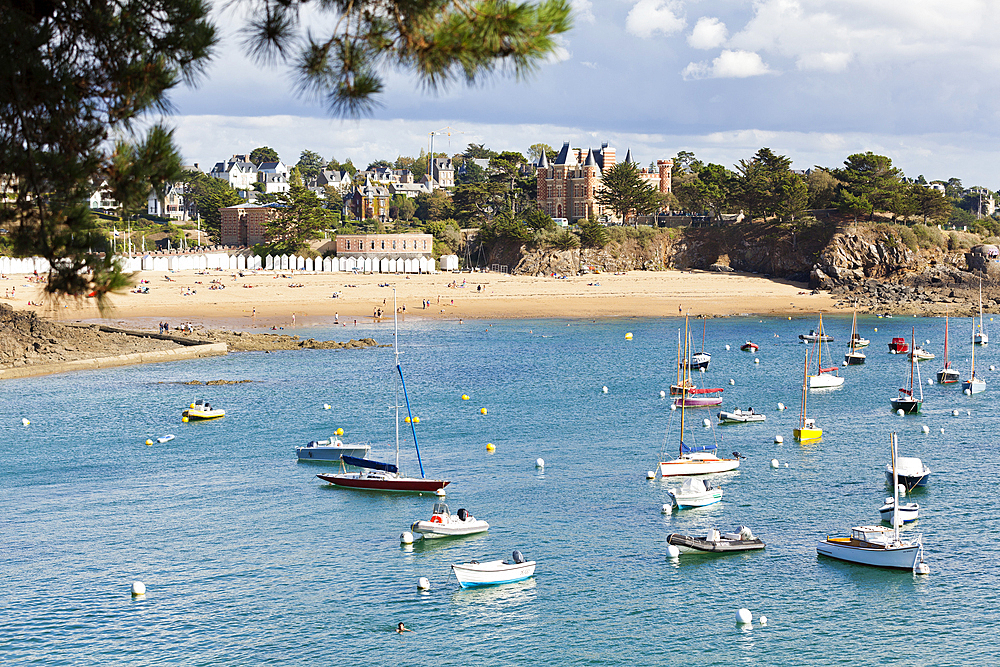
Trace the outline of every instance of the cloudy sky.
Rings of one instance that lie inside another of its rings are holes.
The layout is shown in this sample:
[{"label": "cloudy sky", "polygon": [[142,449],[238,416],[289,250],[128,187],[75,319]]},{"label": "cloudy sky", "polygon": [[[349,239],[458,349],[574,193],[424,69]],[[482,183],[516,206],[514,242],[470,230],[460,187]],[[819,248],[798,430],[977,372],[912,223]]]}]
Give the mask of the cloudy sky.
[{"label": "cloudy sky", "polygon": [[1000,144],[1000,69],[1000,3],[982,0],[574,0],[574,28],[562,38],[560,51],[528,81],[492,80],[475,87],[459,86],[431,94],[406,75],[390,71],[380,107],[371,118],[349,122],[330,118],[319,104],[296,95],[288,69],[259,67],[242,55],[237,31],[242,21],[231,5],[220,6],[218,19],[225,32],[218,56],[200,86],[175,92],[172,123],[186,160],[207,169],[215,162],[262,145],[274,147],[285,162],[295,163],[304,148],[363,167],[371,160],[418,154],[435,131],[435,150],[460,151],[468,142],[483,143],[496,150],[524,150],[534,142],[598,147],[604,140],[646,162],[688,150],[705,160],[730,166],[764,146],[792,158],[794,167],[839,166],[848,154],[869,150],[889,156],[909,176],[925,175],[928,179],[958,177],[966,184],[1000,188],[996,158]]}]

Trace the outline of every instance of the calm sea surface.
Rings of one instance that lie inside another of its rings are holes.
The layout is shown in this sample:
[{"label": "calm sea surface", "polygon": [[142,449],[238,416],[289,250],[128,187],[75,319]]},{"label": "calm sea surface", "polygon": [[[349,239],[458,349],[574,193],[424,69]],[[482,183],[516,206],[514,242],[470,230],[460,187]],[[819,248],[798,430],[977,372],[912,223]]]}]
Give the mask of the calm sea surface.
[{"label": "calm sea surface", "polygon": [[[714,359],[698,385],[725,387],[725,408],[752,407],[767,414],[767,423],[704,429],[718,409],[688,410],[700,441],[719,439],[721,453],[737,450],[747,457],[738,472],[720,477],[725,501],[707,508],[662,514],[669,483],[644,479],[664,450],[676,453],[678,415],[659,395],[674,378],[678,319],[569,320],[432,323],[409,320],[400,329],[403,364],[427,475],[453,480],[446,500],[454,513],[462,506],[492,525],[487,535],[401,547],[398,538],[414,519],[429,517],[434,496],[386,495],[331,488],[314,475],[331,469],[297,462],[292,448],[344,428],[346,441],[370,441],[374,457],[393,459],[391,349],[234,354],[226,357],[3,382],[0,389],[0,664],[369,665],[706,665],[995,664],[1000,661],[998,463],[1000,372],[997,344],[978,351],[976,364],[989,386],[984,394],[966,397],[957,386],[925,385],[942,363],[944,319],[863,319],[858,328],[872,341],[866,366],[842,369],[848,380],[842,389],[810,396],[809,411],[826,433],[820,444],[794,444],[805,347],[796,338],[817,324],[809,319],[730,318],[708,321],[706,348]],[[921,504],[920,531],[931,575],[921,577],[816,558],[816,541],[862,523],[878,523],[890,431],[898,430],[901,455],[918,456],[934,471],[928,488],[910,496]],[[764,538],[767,551],[745,555],[665,557],[667,535],[742,525]],[[449,563],[508,556],[514,548],[539,562],[534,580],[495,588],[461,591]],[[910,367],[905,357],[887,354],[889,337],[910,334],[911,325],[939,358],[923,363],[924,415],[897,417],[888,405]],[[375,327],[310,326],[292,332],[324,339],[370,336],[390,344],[391,324]],[[220,423],[181,424],[179,411],[200,396],[229,412]],[[952,321],[952,358],[965,377],[969,363],[970,320]],[[851,319],[830,318],[831,356],[842,361]],[[738,629],[733,620],[740,606],[769,618],[768,626]],[[196,388],[178,382],[249,378],[251,384]],[[405,471],[419,473],[407,432],[400,458]],[[133,579],[145,582],[148,594],[134,601],[128,592]],[[748,338],[762,345],[757,355],[738,351]],[[147,447],[144,440],[169,433],[177,439]],[[392,631],[399,620],[415,631],[401,636]],[[418,577],[430,579],[430,592],[416,590]]]}]

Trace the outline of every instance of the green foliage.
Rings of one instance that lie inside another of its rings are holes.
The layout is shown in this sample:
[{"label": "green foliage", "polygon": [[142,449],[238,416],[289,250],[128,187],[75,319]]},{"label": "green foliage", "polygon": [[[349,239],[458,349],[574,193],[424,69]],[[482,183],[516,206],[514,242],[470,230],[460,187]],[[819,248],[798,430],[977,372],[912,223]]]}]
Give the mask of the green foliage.
[{"label": "green foliage", "polygon": [[508,209],[506,198],[508,190],[505,184],[491,182],[456,185],[452,193],[451,201],[453,208],[453,214],[463,225],[475,227],[482,226],[502,211]]},{"label": "green foliage", "polygon": [[466,184],[483,183],[488,180],[487,171],[474,162],[467,161],[462,172],[456,176],[456,184]]},{"label": "green foliage", "polygon": [[366,171],[371,171],[375,169],[389,169],[393,167],[393,164],[386,160],[380,159],[372,162],[366,167]]},{"label": "green foliage", "polygon": [[654,213],[664,205],[663,197],[657,190],[642,180],[635,164],[628,162],[624,162],[615,165],[604,172],[602,186],[594,198],[599,206],[610,209],[624,222],[627,218]]},{"label": "green foliage", "polygon": [[427,221],[434,220],[442,220],[454,217],[454,208],[450,197],[439,189],[431,193],[422,193],[417,196],[416,201],[417,206],[416,215],[419,219]]},{"label": "green foliage", "polygon": [[250,154],[250,161],[257,166],[265,162],[279,162],[279,157],[277,151],[267,146],[263,146],[254,149]]},{"label": "green foliage", "polygon": [[490,149],[486,148],[484,144],[469,143],[463,154],[466,158],[481,159],[488,159],[498,154]]},{"label": "green foliage", "polygon": [[808,188],[802,178],[790,171],[791,160],[785,156],[777,155],[767,147],[759,149],[751,160],[741,160],[737,166],[737,175],[732,188],[734,201],[742,206],[751,220],[758,215],[765,218],[771,215],[777,215],[781,221],[791,221],[802,216],[808,205]]},{"label": "green foliage", "polygon": [[300,158],[296,165],[302,179],[307,180],[314,178],[328,163],[317,153],[307,150],[303,150],[300,154]]},{"label": "green foliage", "polygon": [[267,246],[269,254],[291,254],[300,253],[307,248],[308,241],[319,238],[323,230],[331,227],[336,223],[333,214],[323,207],[323,202],[313,191],[301,186],[291,186],[289,193],[283,193],[276,198],[280,205],[274,218],[265,224],[269,240]]},{"label": "green foliage", "polygon": [[620,244],[622,244],[628,241],[633,241],[641,247],[646,247],[655,238],[660,235],[660,231],[652,227],[645,225],[640,225],[633,227],[610,227],[606,228],[610,241]]},{"label": "green foliage", "polygon": [[580,247],[581,241],[579,237],[570,230],[564,230],[557,232],[552,241],[552,246],[560,250],[570,250]]},{"label": "green foliage", "polygon": [[826,209],[833,206],[839,182],[828,169],[816,167],[808,175],[806,181],[808,193],[808,209]]},{"label": "green foliage", "polygon": [[910,194],[914,204],[914,214],[920,216],[926,224],[928,221],[939,223],[947,220],[951,212],[952,206],[944,194],[934,189],[918,184],[913,184],[910,188]]},{"label": "green foliage", "polygon": [[327,169],[337,171],[346,171],[353,177],[358,171],[349,157],[345,162],[339,162],[335,159],[331,158],[326,167]]},{"label": "green foliage", "polygon": [[905,210],[905,199],[900,196],[902,171],[893,167],[890,158],[869,152],[849,155],[844,163],[844,167],[830,171],[842,184],[837,204],[841,210],[856,215],[867,214],[870,221],[874,216],[874,211],[888,211],[898,215]]},{"label": "green foliage", "polygon": [[610,239],[607,229],[604,225],[592,220],[580,221],[577,226],[581,242],[583,246],[591,248],[602,248],[606,246]]},{"label": "green foliage", "polygon": [[979,243],[979,238],[968,233],[955,231],[948,232],[948,249],[952,251],[968,249]]},{"label": "green foliage", "polygon": [[535,232],[544,231],[555,230],[557,226],[552,217],[537,207],[531,207],[520,214],[522,220],[527,227]]},{"label": "green foliage", "polygon": [[909,227],[903,226],[898,226],[897,229],[901,242],[912,251],[917,251],[919,244],[916,234]]},{"label": "green foliage", "polygon": [[551,161],[557,156],[557,151],[547,144],[543,143],[536,143],[529,146],[527,153],[528,157],[534,162],[538,161],[543,153],[545,154],[547,159]]},{"label": "green foliage", "polygon": [[415,215],[417,208],[417,203],[412,199],[402,194],[398,194],[393,196],[390,202],[390,206],[389,213],[391,218],[407,221],[411,220]]},{"label": "green foliage", "polygon": [[203,224],[203,230],[218,239],[221,232],[221,214],[219,209],[245,202],[238,194],[226,181],[214,178],[202,172],[188,171],[182,177],[185,183],[186,199],[192,199],[195,203]]},{"label": "green foliage", "polygon": [[976,217],[971,213],[963,209],[962,209],[953,206],[948,219],[948,225],[955,227],[970,227],[977,222]]}]

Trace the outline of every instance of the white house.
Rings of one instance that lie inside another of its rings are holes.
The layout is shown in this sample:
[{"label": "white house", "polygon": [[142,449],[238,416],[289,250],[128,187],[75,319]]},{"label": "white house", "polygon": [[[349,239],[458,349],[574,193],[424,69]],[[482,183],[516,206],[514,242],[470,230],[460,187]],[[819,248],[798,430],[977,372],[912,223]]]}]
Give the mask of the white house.
[{"label": "white house", "polygon": [[287,175],[276,173],[268,173],[258,172],[258,182],[263,184],[265,193],[269,194],[280,193],[285,193],[290,190],[290,186]]},{"label": "white house", "polygon": [[249,190],[257,180],[258,167],[249,161],[248,155],[235,155],[227,161],[217,163],[210,172],[210,176],[226,181],[234,188],[238,190]]},{"label": "white house", "polygon": [[194,206],[192,201],[189,208],[184,199],[185,189],[185,183],[181,182],[167,184],[164,190],[164,195],[161,199],[155,190],[151,190],[148,196],[147,209],[148,214],[161,217],[167,217],[177,220],[188,220],[194,215],[190,208]]},{"label": "white house", "polygon": [[118,209],[119,203],[113,198],[108,190],[108,185],[106,180],[100,182],[100,184],[96,186],[89,198],[88,204],[90,209],[106,211]]}]

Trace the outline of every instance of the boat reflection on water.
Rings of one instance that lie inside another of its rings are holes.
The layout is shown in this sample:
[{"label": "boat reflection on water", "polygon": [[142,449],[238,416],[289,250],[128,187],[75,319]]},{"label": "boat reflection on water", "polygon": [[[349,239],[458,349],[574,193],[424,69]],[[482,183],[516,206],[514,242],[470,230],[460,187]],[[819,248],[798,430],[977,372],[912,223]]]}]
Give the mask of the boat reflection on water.
[{"label": "boat reflection on water", "polygon": [[[451,600],[456,612],[472,616],[482,616],[489,619],[491,623],[496,621],[496,611],[510,611],[510,607],[528,605],[534,602],[537,596],[537,581],[534,577],[523,581],[500,585],[465,588],[458,587],[451,596]],[[535,615],[529,609],[519,612],[519,617]],[[455,582],[450,580],[449,585]]]}]

